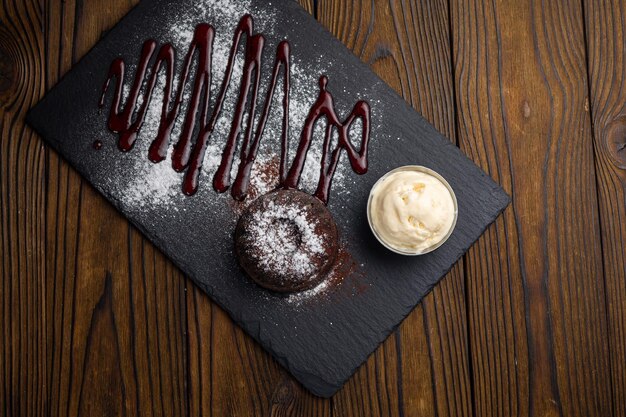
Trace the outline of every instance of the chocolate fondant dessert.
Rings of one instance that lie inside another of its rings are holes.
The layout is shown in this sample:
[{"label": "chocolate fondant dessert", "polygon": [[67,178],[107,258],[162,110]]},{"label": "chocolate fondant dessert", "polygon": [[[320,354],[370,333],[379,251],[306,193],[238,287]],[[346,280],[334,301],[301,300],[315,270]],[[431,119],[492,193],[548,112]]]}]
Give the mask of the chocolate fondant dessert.
[{"label": "chocolate fondant dessert", "polygon": [[297,190],[279,190],[260,197],[249,206],[239,219],[235,233],[236,251],[240,264],[250,278],[263,287],[279,292],[291,292],[302,291],[314,287],[324,279],[336,258],[338,247],[338,234],[336,224],[326,206],[317,198]]}]

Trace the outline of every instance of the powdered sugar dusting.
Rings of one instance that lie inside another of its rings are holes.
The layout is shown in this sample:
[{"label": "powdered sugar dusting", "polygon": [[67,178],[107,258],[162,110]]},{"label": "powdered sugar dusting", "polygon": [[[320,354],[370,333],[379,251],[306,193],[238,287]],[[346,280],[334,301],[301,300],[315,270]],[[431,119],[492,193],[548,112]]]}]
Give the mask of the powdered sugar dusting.
[{"label": "powdered sugar dusting", "polygon": [[[234,28],[242,16],[251,12],[250,5],[250,0],[203,0],[195,2],[193,6],[180,11],[179,17],[173,20],[174,25],[169,28],[169,31],[172,35],[175,46],[188,46],[192,39],[195,25],[204,21],[211,23],[215,27],[229,27]],[[219,42],[220,34],[218,30],[216,42],[223,44],[225,53],[229,48],[228,42]],[[222,36],[232,36],[232,31],[227,34],[222,34]]]},{"label": "powdered sugar dusting", "polygon": [[[331,268],[322,282],[315,287],[307,290],[296,293],[292,293],[285,297],[286,302],[296,307],[300,307],[313,300],[318,300],[327,296],[347,277],[350,276],[360,268],[355,262],[345,244],[339,243],[337,256]],[[361,288],[359,291],[363,291]]]},{"label": "powdered sugar dusting", "polygon": [[[158,204],[164,205],[177,209],[176,205],[172,204],[174,197],[180,194],[182,181],[184,174],[176,172],[172,168],[170,159],[157,164],[149,163],[143,158],[134,158],[132,169],[133,175],[129,175],[129,182],[123,185],[122,195],[124,196],[122,202],[126,207],[141,208]],[[151,139],[155,138],[158,131],[164,96],[165,77],[159,77],[156,84],[146,112],[145,120],[135,147],[137,152],[147,154]],[[137,100],[138,107],[144,102],[144,95],[140,94]],[[179,136],[181,127],[178,124],[172,132]],[[124,85],[126,93],[128,84]],[[189,101],[185,99],[183,103]],[[189,92],[186,95],[188,99]]]},{"label": "powdered sugar dusting", "polygon": [[[268,40],[265,53],[268,57],[273,55],[275,18],[271,12],[254,8],[250,1],[222,0],[203,0],[195,3],[193,7],[181,11],[173,26],[167,29],[162,42],[171,44],[178,50],[174,86],[178,86],[178,80],[184,55],[192,40],[196,25],[202,22],[210,23],[216,30],[212,58],[211,107],[216,97],[226,72],[234,30],[243,15],[252,14],[255,20],[255,32],[264,34]],[[181,187],[183,175],[171,170],[171,154],[173,145],[179,137],[183,118],[186,113],[193,83],[187,83],[178,119],[174,125],[168,157],[158,164],[149,164],[144,160],[136,159],[135,176],[127,185],[123,193],[126,205],[136,207],[170,202]],[[292,57],[289,120],[289,143],[288,162],[293,161],[298,144],[300,131],[309,112],[319,93],[318,78],[327,68],[320,60],[315,64],[305,66],[294,53]],[[269,171],[262,168],[278,157],[282,132],[283,109],[280,104],[283,99],[283,89],[277,89],[275,94],[266,126],[262,136],[259,154],[253,165],[250,188],[256,190],[255,196],[274,189],[278,182],[278,170]],[[243,70],[244,55],[242,46],[235,58],[230,86],[227,90],[223,107],[208,145],[200,178],[201,187],[209,183],[221,162],[224,143],[231,129]],[[156,136],[161,118],[166,72],[161,69],[137,142],[137,152],[146,153],[150,143]],[[307,155],[299,185],[300,190],[311,193],[316,190],[320,175],[325,122],[318,122],[315,127],[312,145]],[[340,193],[349,187],[345,183],[348,165],[340,162],[333,178],[333,191]],[[264,67],[258,101],[264,100],[268,89],[270,69]],[[143,102],[147,81],[150,76],[151,67],[144,82],[144,91],[138,96],[138,106]],[[123,99],[126,103],[130,84],[129,80],[124,85]],[[231,172],[231,178],[235,177],[239,165],[234,162]],[[128,74],[134,73],[137,65],[129,63]],[[253,122],[257,128],[260,115],[258,111]],[[336,130],[332,135],[335,144],[338,136]],[[196,66],[192,64],[191,80]],[[247,120],[245,114],[243,132]]]},{"label": "powdered sugar dusting", "polygon": [[306,213],[300,207],[293,204],[277,204],[270,200],[265,211],[255,211],[247,231],[250,235],[251,247],[249,255],[255,258],[259,265],[266,271],[281,271],[284,276],[305,276],[315,271],[314,256],[323,254],[324,250],[322,244],[323,236],[315,231],[317,223],[314,219],[309,219]]},{"label": "powdered sugar dusting", "polygon": [[277,157],[272,158],[262,157],[263,158],[258,158],[252,169],[250,187],[251,191],[249,194],[250,200],[276,189],[279,184],[279,162]]},{"label": "powdered sugar dusting", "polygon": [[301,292],[291,294],[286,297],[287,302],[291,304],[298,305],[311,298],[322,294],[327,291],[330,285],[330,280],[326,279],[315,287]]}]

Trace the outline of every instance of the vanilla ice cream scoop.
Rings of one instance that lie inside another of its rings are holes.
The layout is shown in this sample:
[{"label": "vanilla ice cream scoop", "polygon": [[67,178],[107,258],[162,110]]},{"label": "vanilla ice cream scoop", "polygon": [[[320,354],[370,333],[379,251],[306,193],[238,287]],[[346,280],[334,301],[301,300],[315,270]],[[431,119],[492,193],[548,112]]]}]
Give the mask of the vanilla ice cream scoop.
[{"label": "vanilla ice cream scoop", "polygon": [[449,236],[456,222],[457,208],[455,196],[451,188],[440,175],[424,167],[410,166],[393,170],[376,183],[371,192],[368,207],[368,216],[372,229],[379,240],[389,248],[403,254],[422,254],[435,249]]}]

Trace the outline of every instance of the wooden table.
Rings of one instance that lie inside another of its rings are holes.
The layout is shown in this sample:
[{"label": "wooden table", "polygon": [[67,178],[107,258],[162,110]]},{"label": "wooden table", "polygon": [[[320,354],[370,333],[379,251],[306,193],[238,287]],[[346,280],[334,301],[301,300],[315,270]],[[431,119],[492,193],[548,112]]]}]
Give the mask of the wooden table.
[{"label": "wooden table", "polygon": [[626,226],[625,217],[626,151],[626,3],[617,1],[359,0],[301,0],[306,8],[513,196],[513,204],[332,400],[317,399],[303,389],[88,185],[23,123],[25,113],[137,0],[3,0],[0,11],[0,415],[93,416],[108,415],[203,416],[626,416]]}]

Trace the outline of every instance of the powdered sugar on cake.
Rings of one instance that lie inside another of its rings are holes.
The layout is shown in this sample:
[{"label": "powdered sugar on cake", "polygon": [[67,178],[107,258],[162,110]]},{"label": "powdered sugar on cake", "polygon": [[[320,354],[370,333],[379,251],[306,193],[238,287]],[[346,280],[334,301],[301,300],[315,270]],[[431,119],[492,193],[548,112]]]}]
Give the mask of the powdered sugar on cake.
[{"label": "powdered sugar on cake", "polygon": [[251,238],[252,244],[250,254],[257,259],[260,266],[268,271],[281,271],[284,276],[304,276],[313,272],[315,267],[313,258],[324,253],[323,244],[324,236],[316,232],[316,221],[308,217],[301,207],[294,205],[280,205],[270,201],[266,210],[253,213],[253,220],[247,230]]}]

